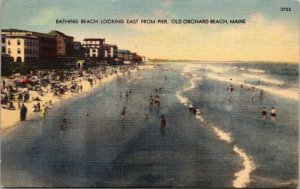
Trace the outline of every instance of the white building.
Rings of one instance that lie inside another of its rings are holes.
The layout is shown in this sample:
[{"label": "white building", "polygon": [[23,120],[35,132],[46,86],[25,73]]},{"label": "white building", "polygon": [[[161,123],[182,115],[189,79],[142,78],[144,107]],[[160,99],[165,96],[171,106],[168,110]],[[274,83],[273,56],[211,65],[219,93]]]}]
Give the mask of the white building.
[{"label": "white building", "polygon": [[118,49],[117,45],[111,44],[106,44],[104,45],[105,53],[105,58],[116,58],[118,55]]},{"label": "white building", "polygon": [[95,60],[104,61],[104,45],[105,39],[99,38],[85,38],[83,41],[83,47],[87,49],[86,57],[89,57]]},{"label": "white building", "polygon": [[7,35],[5,41],[5,47],[6,53],[13,57],[14,61],[17,62],[22,62],[35,61],[38,57],[39,59],[39,42],[38,38],[34,36],[24,35]]}]

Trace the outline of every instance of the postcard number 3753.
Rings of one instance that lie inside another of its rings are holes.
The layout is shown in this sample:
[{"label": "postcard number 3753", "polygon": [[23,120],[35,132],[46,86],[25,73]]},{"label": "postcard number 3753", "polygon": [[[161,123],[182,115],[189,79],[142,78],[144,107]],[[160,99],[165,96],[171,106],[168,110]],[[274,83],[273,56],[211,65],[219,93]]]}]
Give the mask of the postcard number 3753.
[{"label": "postcard number 3753", "polygon": [[289,7],[281,7],[281,9],[279,10],[284,11],[291,11],[291,8]]}]

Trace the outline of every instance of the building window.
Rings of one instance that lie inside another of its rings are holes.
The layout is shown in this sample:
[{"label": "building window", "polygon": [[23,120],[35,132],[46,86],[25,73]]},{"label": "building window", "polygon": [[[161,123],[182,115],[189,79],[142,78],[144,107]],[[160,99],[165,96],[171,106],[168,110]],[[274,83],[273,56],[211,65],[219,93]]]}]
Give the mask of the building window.
[{"label": "building window", "polygon": [[10,40],[8,40],[8,45],[10,45]]},{"label": "building window", "polygon": [[19,47],[17,50],[18,55],[19,54],[21,53],[21,49]]},{"label": "building window", "polygon": [[32,41],[30,41],[30,46],[32,46]]},{"label": "building window", "polygon": [[17,60],[15,61],[20,62],[22,61],[21,57],[17,57]]},{"label": "building window", "polygon": [[29,54],[32,54],[32,49],[29,49]]},{"label": "building window", "polygon": [[9,47],[8,52],[8,54],[11,54],[11,51]]},{"label": "building window", "polygon": [[5,47],[2,47],[2,53],[5,53]]},{"label": "building window", "polygon": [[95,52],[97,51],[94,49],[92,49],[93,54]]},{"label": "building window", "polygon": [[5,43],[5,39],[6,38],[2,37],[2,43]]},{"label": "building window", "polygon": [[17,45],[20,45],[21,44],[20,40],[17,40]]}]

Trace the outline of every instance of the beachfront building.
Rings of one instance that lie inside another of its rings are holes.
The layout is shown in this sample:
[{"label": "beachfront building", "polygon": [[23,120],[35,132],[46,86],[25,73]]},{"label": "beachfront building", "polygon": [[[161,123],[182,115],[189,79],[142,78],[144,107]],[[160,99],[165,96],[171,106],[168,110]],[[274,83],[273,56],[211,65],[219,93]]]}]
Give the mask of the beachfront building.
[{"label": "beachfront building", "polygon": [[106,44],[104,45],[105,53],[105,58],[117,58],[118,54],[118,49],[117,45],[111,44]]},{"label": "beachfront building", "polygon": [[6,49],[6,54],[10,55],[10,57],[12,57],[14,62],[24,62],[22,63],[29,62],[36,62],[39,57],[39,41],[37,37],[30,35],[6,35],[5,45]]},{"label": "beachfront building", "polygon": [[132,63],[138,64],[143,62],[143,60],[142,56],[141,56],[134,52],[131,52],[129,56]]},{"label": "beachfront building", "polygon": [[63,33],[59,31],[55,30],[52,31],[48,33],[56,38],[56,55],[59,57],[66,56],[70,56],[72,55],[74,46],[73,41],[74,38],[71,36],[66,35]]},{"label": "beachfront building", "polygon": [[6,35],[5,34],[1,34],[1,42],[2,40],[1,46],[1,50],[2,48],[1,53],[6,53],[5,43],[6,37]]},{"label": "beachfront building", "polygon": [[[32,36],[37,38],[39,43],[39,51],[38,49],[39,55],[39,59],[51,59],[56,58],[56,37],[48,34],[30,31],[23,30],[17,29],[4,29],[0,31],[2,35],[11,36]],[[12,49],[14,47],[19,48],[15,46],[10,48]],[[15,51],[17,51],[17,49],[12,50]]]},{"label": "beachfront building", "polygon": [[98,63],[103,63],[105,61],[104,52],[104,47],[105,39],[103,38],[85,38],[83,41],[83,47],[86,48],[87,52],[86,51],[85,57],[90,58],[94,61]]},{"label": "beachfront building", "polygon": [[118,58],[122,60],[124,64],[131,64],[131,58],[130,60],[131,56],[130,58],[130,52],[129,50],[119,49],[118,52],[117,57],[118,55]]},{"label": "beachfront building", "polygon": [[115,60],[118,58],[118,49],[117,45],[109,44],[105,44],[104,47],[104,51],[105,49],[104,53],[105,59],[108,64],[114,64],[119,60]]},{"label": "beachfront building", "polygon": [[75,50],[79,51],[82,47],[81,42],[77,41],[74,41],[73,44],[73,50]]},{"label": "beachfront building", "polygon": [[74,41],[73,44],[73,51],[72,56],[76,57],[81,58],[85,57],[85,53],[89,52],[82,46],[81,42],[77,41]]},{"label": "beachfront building", "polygon": [[1,35],[1,41],[2,39],[1,48],[2,46],[1,50],[2,48],[1,53],[1,59],[2,67],[4,63],[8,63],[13,61],[13,59],[10,55],[6,53],[6,35],[2,34]]}]

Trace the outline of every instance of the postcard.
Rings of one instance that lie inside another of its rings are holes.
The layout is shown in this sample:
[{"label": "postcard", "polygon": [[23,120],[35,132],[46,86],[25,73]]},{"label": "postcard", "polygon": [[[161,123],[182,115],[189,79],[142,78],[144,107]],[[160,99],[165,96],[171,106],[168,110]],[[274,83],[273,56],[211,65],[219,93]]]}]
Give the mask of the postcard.
[{"label": "postcard", "polygon": [[88,1],[70,0],[25,0],[1,0],[1,7],[1,170],[1,187],[91,188],[268,188],[297,188],[299,172],[299,26],[299,1],[293,0],[184,0],[92,0]]}]

